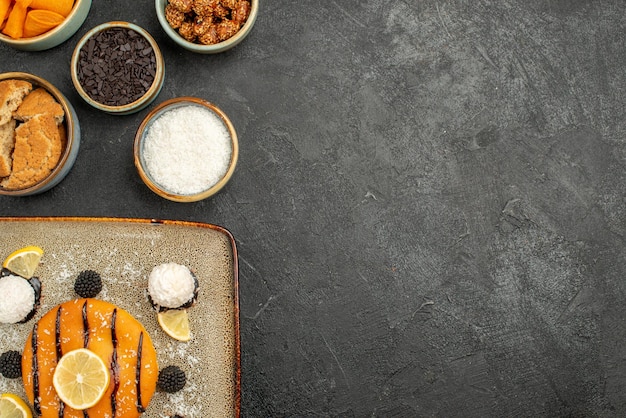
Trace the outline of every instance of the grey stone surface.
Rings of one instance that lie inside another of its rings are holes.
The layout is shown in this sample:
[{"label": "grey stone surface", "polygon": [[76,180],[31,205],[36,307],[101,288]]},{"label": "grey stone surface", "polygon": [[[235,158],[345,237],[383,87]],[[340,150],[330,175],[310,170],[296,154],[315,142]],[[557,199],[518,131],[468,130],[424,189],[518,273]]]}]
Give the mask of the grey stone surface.
[{"label": "grey stone surface", "polygon": [[[258,20],[248,39],[234,49],[214,57],[178,50],[159,27],[151,2],[95,2],[86,23],[71,40],[49,51],[25,54],[0,45],[0,72],[15,70],[36,73],[58,86],[75,105],[82,125],[83,145],[73,170],[57,188],[35,198],[0,198],[0,216],[112,216],[188,220],[220,224],[234,233],[240,256],[243,416],[378,416],[383,417],[626,416],[626,241],[626,108],[626,3],[620,0],[539,0],[311,1],[262,0]],[[73,89],[68,68],[73,46],[89,28],[108,20],[126,20],[141,25],[155,36],[166,58],[166,82],[157,101],[190,94],[215,102],[230,116],[240,136],[241,153],[237,171],[228,186],[212,199],[193,204],[172,203],[156,196],[141,183],[132,163],[132,137],[146,111],[127,117],[106,116],[86,106]]]}]

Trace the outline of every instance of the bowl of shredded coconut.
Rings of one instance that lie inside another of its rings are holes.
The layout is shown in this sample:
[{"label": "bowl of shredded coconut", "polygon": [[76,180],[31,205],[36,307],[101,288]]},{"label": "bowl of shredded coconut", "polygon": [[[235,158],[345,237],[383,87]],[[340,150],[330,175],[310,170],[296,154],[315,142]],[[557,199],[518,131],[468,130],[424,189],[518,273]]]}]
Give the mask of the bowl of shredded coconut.
[{"label": "bowl of shredded coconut", "polygon": [[238,158],[238,139],[233,125],[225,113],[215,105],[203,99],[194,97],[179,97],[162,102],[145,117],[137,131],[134,144],[134,162],[140,177],[147,187],[161,197],[178,202],[195,202],[209,197],[221,190],[232,177]]}]

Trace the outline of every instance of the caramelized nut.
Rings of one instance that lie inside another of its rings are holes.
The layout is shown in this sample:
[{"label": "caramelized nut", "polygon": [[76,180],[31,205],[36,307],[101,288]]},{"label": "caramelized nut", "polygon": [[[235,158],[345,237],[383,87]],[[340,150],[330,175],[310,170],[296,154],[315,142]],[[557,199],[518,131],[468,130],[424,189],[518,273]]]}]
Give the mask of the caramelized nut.
[{"label": "caramelized nut", "polygon": [[194,21],[193,29],[196,36],[199,37],[206,33],[209,29],[209,28],[213,26],[213,21],[212,17],[206,17],[197,16]]},{"label": "caramelized nut", "polygon": [[177,9],[169,3],[165,9],[165,16],[168,23],[174,30],[180,28],[185,18],[185,13]]},{"label": "caramelized nut", "polygon": [[236,4],[235,8],[232,9],[231,14],[232,20],[239,25],[243,25],[247,19],[250,13],[251,7],[250,2],[246,0],[239,0]]},{"label": "caramelized nut", "polygon": [[194,0],[169,0],[169,4],[171,5],[180,11],[184,13],[188,13],[192,11],[193,1]]},{"label": "caramelized nut", "polygon": [[224,41],[228,39],[234,35],[238,31],[239,27],[236,23],[231,20],[225,19],[217,24],[217,33],[220,41]]},{"label": "caramelized nut", "polygon": [[238,0],[220,0],[220,2],[224,8],[231,9],[231,10],[235,8]]},{"label": "caramelized nut", "polygon": [[194,13],[198,16],[205,17],[212,17],[214,14],[214,6],[215,0],[194,0],[192,9]]},{"label": "caramelized nut", "polygon": [[196,36],[194,32],[194,25],[192,22],[184,21],[179,29],[179,34],[185,39],[191,42],[195,42]]},{"label": "caramelized nut", "polygon": [[219,43],[220,41],[219,37],[217,33],[217,29],[216,25],[211,25],[205,33],[197,39],[203,44],[206,45],[210,45]]}]

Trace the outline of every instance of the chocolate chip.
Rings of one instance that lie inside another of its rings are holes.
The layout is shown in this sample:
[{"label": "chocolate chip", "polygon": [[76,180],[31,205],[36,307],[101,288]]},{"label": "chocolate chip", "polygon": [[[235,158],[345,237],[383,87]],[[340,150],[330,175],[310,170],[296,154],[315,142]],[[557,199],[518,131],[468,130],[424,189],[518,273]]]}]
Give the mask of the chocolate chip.
[{"label": "chocolate chip", "polygon": [[90,38],[81,49],[79,53],[77,77],[79,82],[91,98],[101,104],[112,106],[120,106],[128,104],[140,99],[150,88],[154,81],[156,72],[156,56],[149,42],[134,30],[123,28],[110,28],[99,32]]}]

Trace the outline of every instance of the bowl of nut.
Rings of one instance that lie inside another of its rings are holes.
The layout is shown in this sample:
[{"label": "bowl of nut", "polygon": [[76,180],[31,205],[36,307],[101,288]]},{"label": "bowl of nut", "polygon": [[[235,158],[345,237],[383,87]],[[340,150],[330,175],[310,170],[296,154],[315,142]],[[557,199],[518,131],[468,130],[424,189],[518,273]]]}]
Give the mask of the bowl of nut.
[{"label": "bowl of nut", "polygon": [[114,21],[101,24],[93,28],[82,37],[74,49],[71,60],[71,76],[74,87],[81,97],[90,105],[97,109],[113,115],[127,115],[140,111],[150,104],[158,95],[162,87],[165,75],[164,60],[158,45],[152,36],[144,29],[132,23],[121,21]]},{"label": "bowl of nut", "polygon": [[155,0],[156,13],[161,26],[168,36],[178,45],[190,51],[205,54],[219,53],[230,49],[237,45],[250,33],[258,14],[259,0]]},{"label": "bowl of nut", "polygon": [[31,51],[39,51],[52,48],[62,43],[71,37],[83,24],[88,14],[92,4],[92,0],[0,0],[0,42],[20,50]]},{"label": "bowl of nut", "polygon": [[63,180],[72,168],[78,153],[80,141],[80,127],[76,113],[71,104],[61,92],[49,82],[38,76],[21,72],[0,73],[0,195],[15,196],[26,196],[41,193],[50,189]]}]

